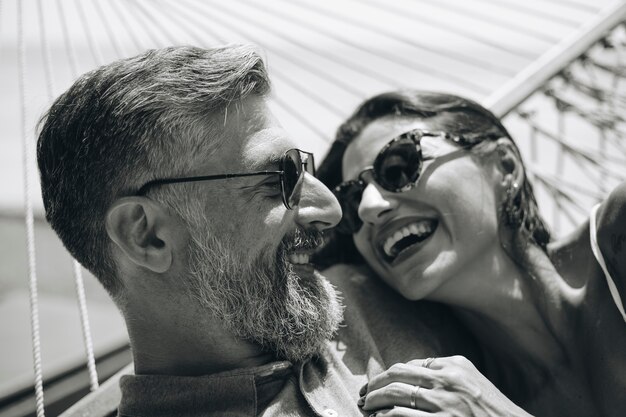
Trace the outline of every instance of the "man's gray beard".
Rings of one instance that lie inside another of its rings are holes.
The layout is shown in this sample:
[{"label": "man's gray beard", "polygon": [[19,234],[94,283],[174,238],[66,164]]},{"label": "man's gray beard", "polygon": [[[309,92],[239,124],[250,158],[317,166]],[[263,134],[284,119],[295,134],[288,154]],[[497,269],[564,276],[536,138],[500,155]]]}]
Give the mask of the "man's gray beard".
[{"label": "man's gray beard", "polygon": [[319,352],[327,340],[331,339],[342,319],[343,308],[335,290],[329,282],[315,271],[314,277],[300,278],[287,258],[289,251],[298,248],[298,242],[306,241],[305,232],[297,232],[295,236],[285,239],[276,252],[266,251],[254,259],[249,259],[218,239],[205,236],[193,236],[189,246],[190,278],[187,283],[189,294],[223,323],[227,329],[236,336],[259,344],[264,350],[275,354],[277,358],[296,362],[307,358]]}]

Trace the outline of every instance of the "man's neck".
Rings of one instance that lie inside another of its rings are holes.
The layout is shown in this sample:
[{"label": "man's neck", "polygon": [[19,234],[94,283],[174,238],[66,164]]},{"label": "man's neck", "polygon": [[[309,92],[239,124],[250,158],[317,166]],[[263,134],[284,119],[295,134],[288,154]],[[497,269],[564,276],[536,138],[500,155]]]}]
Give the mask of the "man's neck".
[{"label": "man's neck", "polygon": [[167,352],[164,356],[162,351],[155,354],[154,350],[143,350],[142,347],[135,344],[132,348],[136,374],[151,375],[162,375],[193,376],[208,375],[236,369],[260,366],[269,363],[274,359],[263,353],[256,356],[247,356],[244,351],[238,356],[231,347],[228,357],[224,357],[218,358],[211,355],[194,355],[185,350],[180,350],[172,352]]},{"label": "man's neck", "polygon": [[272,362],[274,358],[262,350],[259,346],[236,337],[224,329],[220,322],[208,317],[207,311],[201,312],[188,309],[190,303],[186,306],[172,305],[170,300],[154,298],[149,302],[145,298],[137,308],[131,303],[125,309],[124,313],[131,343],[136,374],[149,374],[191,376],[206,375],[241,368],[259,366]]}]

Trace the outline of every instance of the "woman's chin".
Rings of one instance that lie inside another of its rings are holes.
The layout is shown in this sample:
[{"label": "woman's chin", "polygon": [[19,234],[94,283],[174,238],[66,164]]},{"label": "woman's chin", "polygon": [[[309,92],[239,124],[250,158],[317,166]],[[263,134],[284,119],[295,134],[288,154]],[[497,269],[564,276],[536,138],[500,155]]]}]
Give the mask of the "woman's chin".
[{"label": "woman's chin", "polygon": [[432,294],[439,285],[438,278],[432,274],[422,274],[420,275],[416,275],[408,276],[391,284],[396,290],[399,293],[406,299],[414,301],[432,298]]},{"label": "woman's chin", "polygon": [[425,299],[434,300],[438,298],[437,292],[441,287],[445,287],[444,283],[449,280],[452,275],[450,272],[454,270],[454,264],[456,260],[456,256],[452,253],[448,251],[438,252],[438,256],[431,258],[426,261],[423,259],[414,259],[412,263],[408,260],[403,264],[395,268],[384,271],[381,275],[385,281],[404,297],[410,300],[418,300]]},{"label": "woman's chin", "polygon": [[455,250],[451,246],[451,241],[443,228],[439,226],[432,235],[416,244],[406,247],[396,256],[392,258],[373,250],[370,245],[367,252],[362,254],[374,271],[389,285],[404,297],[410,300],[431,299],[432,295],[445,279],[447,271],[453,270],[457,258]]}]

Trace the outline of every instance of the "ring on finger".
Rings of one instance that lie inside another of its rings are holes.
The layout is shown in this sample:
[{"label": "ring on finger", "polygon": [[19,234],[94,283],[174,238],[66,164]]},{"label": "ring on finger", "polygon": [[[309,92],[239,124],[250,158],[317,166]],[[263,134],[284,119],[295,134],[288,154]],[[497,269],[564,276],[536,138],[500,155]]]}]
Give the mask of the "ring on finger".
[{"label": "ring on finger", "polygon": [[412,408],[416,408],[417,398],[419,392],[421,388],[420,386],[414,386],[411,392],[410,403],[410,407]]},{"label": "ring on finger", "polygon": [[432,364],[436,358],[432,358],[428,357],[430,358],[425,359],[422,365],[424,367],[428,369]]}]

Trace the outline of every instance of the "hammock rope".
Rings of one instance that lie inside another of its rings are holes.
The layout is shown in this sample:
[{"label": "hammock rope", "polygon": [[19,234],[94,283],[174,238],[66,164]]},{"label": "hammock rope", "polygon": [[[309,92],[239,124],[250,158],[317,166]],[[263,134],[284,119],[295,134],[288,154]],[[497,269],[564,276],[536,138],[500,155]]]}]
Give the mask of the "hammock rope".
[{"label": "hammock rope", "polygon": [[[255,21],[242,14],[237,16],[237,20],[244,21],[257,27],[273,33],[284,41],[292,44],[307,52],[314,54],[318,57],[326,61],[338,63],[344,67],[350,69],[359,74],[366,75],[374,82],[386,84],[389,87],[400,88],[401,84],[398,79],[393,78],[385,74],[375,71],[368,67],[360,64],[343,56],[326,49],[319,48],[309,44],[304,43],[273,27],[264,24],[262,20]],[[232,10],[224,9],[222,4],[211,4],[212,10],[209,12],[204,8],[205,4],[201,2],[189,3],[190,0],[185,1],[189,7],[208,17],[222,26],[227,28],[230,26],[224,23],[224,18],[214,12],[217,10],[232,18],[233,14]],[[234,32],[244,33],[241,24]]]},{"label": "hammock rope", "polygon": [[[273,16],[281,16],[286,20],[298,23],[301,27],[305,27],[318,34],[366,54],[376,59],[383,59],[396,65],[402,66],[412,70],[418,70],[432,77],[442,80],[451,80],[471,91],[483,95],[489,92],[484,86],[473,82],[464,77],[460,77],[457,73],[447,71],[437,67],[428,65],[420,60],[414,59],[408,59],[407,57],[395,55],[384,49],[378,48],[371,45],[364,45],[354,41],[349,37],[339,33],[329,31],[315,20],[303,18],[300,14],[287,14],[281,9],[274,7],[267,9],[247,0],[240,0],[240,2]],[[388,79],[391,84],[398,84],[399,81],[377,71],[365,70],[376,75],[374,76],[383,79]],[[236,14],[236,10],[225,11],[224,3],[210,5],[215,9],[218,9],[225,13]],[[354,25],[349,16],[340,20],[344,23],[349,22]],[[342,61],[346,66],[348,62],[353,65],[351,61],[347,61],[342,56]],[[385,33],[384,29],[379,29],[381,33]],[[360,66],[362,72],[366,67]],[[326,55],[330,51],[325,51]],[[237,15],[238,18],[242,17]]]},{"label": "hammock rope", "polygon": [[120,58],[124,55],[122,46],[118,43],[115,36],[109,20],[106,13],[105,14],[103,10],[99,0],[94,0],[93,4],[96,10],[97,15],[101,20],[109,38],[116,57]]},{"label": "hammock rope", "polygon": [[[81,266],[76,260],[72,258],[72,270],[77,297],[83,342],[91,391],[95,391],[99,386],[94,350],[93,349],[93,341],[88,313],[84,284]],[[44,67],[45,82],[48,95],[48,100],[51,105],[53,100],[55,91],[49,44],[43,40],[47,39],[44,23],[42,5],[41,0],[38,0],[38,10],[40,25],[40,32],[42,39],[42,44]],[[64,28],[63,32],[68,50],[68,57],[69,61],[75,63],[71,67],[73,78],[77,77],[77,73],[75,57],[72,51],[67,28],[64,24],[66,20],[63,14],[61,18]],[[65,12],[61,5],[60,13]],[[94,53],[93,58],[98,57]]]},{"label": "hammock rope", "polygon": [[121,10],[116,0],[110,0],[108,3],[112,9],[115,13],[118,20],[122,25],[129,36],[127,37],[133,44],[135,53],[141,50],[147,49],[147,47],[140,42],[139,38],[133,29],[134,27],[128,20],[126,11]]},{"label": "hammock rope", "polygon": [[90,384],[90,390],[94,391],[98,389],[99,385],[92,339],[87,307],[83,280],[82,267],[77,261],[73,259],[73,271],[78,304],[80,313],[80,318],[85,349],[87,360],[87,365]]},{"label": "hammock rope", "polygon": [[467,6],[456,1],[452,0],[452,4],[447,0],[413,0],[415,4],[416,1],[428,3],[432,7],[437,8],[443,11],[459,15],[463,17],[470,17],[477,21],[477,23],[482,24],[486,23],[518,34],[522,34],[540,41],[552,44],[558,42],[560,38],[549,34],[536,31],[526,26],[520,25],[513,21],[505,21],[500,18],[495,18],[487,14],[479,12],[476,7]]},{"label": "hammock rope", "polygon": [[39,27],[40,41],[42,46],[41,51],[44,64],[44,70],[46,82],[45,82],[48,101],[51,103],[54,96],[54,91],[55,91],[52,73],[52,69],[50,51],[46,29],[43,8],[42,0],[37,0],[37,11]]},{"label": "hammock rope", "polygon": [[[271,44],[264,40],[253,36],[242,28],[238,28],[239,32],[259,45],[274,56],[276,56],[298,66],[302,70],[313,75],[317,76],[335,86],[359,99],[365,99],[363,91],[356,88],[345,82],[345,80],[337,76],[325,67],[321,67],[313,69],[311,67],[311,63],[306,61],[295,54],[289,54],[277,48],[273,48]],[[183,26],[186,28],[192,20],[198,28],[202,30],[215,40],[219,39],[219,43],[225,42],[217,33],[211,30],[209,25],[198,16],[185,9],[181,9],[178,3],[163,2],[162,6],[176,7],[176,14],[181,15],[184,13],[187,20]],[[194,37],[200,46],[206,44],[204,40]],[[269,31],[275,36],[283,39],[283,35]],[[270,30],[266,26],[265,29]]]},{"label": "hammock rope", "polygon": [[80,25],[83,29],[87,43],[89,47],[89,50],[95,65],[98,66],[102,65],[103,61],[102,57],[98,49],[95,44],[92,33],[90,29],[90,25],[87,24],[88,21],[83,7],[83,0],[75,0],[74,3],[76,7],[79,17]]},{"label": "hammock rope", "polygon": [[[176,36],[171,33],[169,25],[159,25],[158,21],[155,17],[152,11],[144,4],[141,1],[133,0],[132,3],[135,8],[139,10],[141,14],[145,17],[149,24],[146,25],[146,28],[153,28],[157,27],[162,28],[160,32],[166,39],[169,45],[176,45],[180,44],[180,40]],[[158,45],[162,46],[163,42]]]},{"label": "hammock rope", "polygon": [[501,7],[516,10],[532,18],[541,19],[551,23],[556,22],[571,28],[578,26],[579,22],[561,15],[547,12],[523,5],[517,0],[483,0],[497,7]]},{"label": "hammock rope", "polygon": [[[530,170],[539,190],[547,191],[554,203],[550,211],[551,227],[557,235],[562,231],[564,219],[573,227],[587,217],[589,209],[604,198],[617,184],[626,180],[626,173],[623,168],[626,164],[626,119],[623,115],[626,108],[626,96],[620,86],[624,81],[624,55],[626,51],[625,8],[617,2],[611,8],[620,11],[621,21],[616,17],[615,23],[581,54],[562,68],[516,108],[504,121],[515,117],[530,128],[529,141]],[[536,141],[548,139],[557,145],[556,160],[548,167],[537,169],[538,154]],[[549,117],[538,117],[549,102],[556,114]],[[572,174],[582,176],[584,180],[579,182]]]},{"label": "hammock rope", "polygon": [[17,1],[17,33],[18,55],[18,86],[20,97],[22,153],[24,190],[24,208],[26,232],[28,268],[30,312],[33,363],[35,377],[36,417],[45,417],[42,367],[38,296],[36,262],[33,204],[31,192],[32,186],[31,170],[29,169],[31,157],[34,153],[34,148],[27,134],[26,109],[26,90],[25,83],[26,51],[24,37],[24,28],[22,2]]},{"label": "hammock rope", "polygon": [[[295,90],[304,95],[322,107],[330,110],[341,118],[347,117],[347,109],[339,107],[336,103],[330,100],[326,95],[322,95],[314,89],[304,84],[300,83],[286,72],[277,67],[273,67],[272,72],[279,77],[280,80]],[[154,16],[153,12],[146,7],[141,6],[143,12],[148,15],[151,21],[154,25],[158,25],[158,19]],[[164,33],[170,43],[174,45],[177,41],[175,36],[168,31],[164,31]],[[175,20],[181,30],[188,33],[188,25],[181,25],[180,20]],[[201,46],[207,43],[203,40],[196,37],[194,38]],[[329,138],[322,136],[321,139],[325,142],[329,142]],[[164,13],[162,9],[157,8],[153,5],[154,10],[159,10]]]},{"label": "hammock rope", "polygon": [[143,31],[148,37],[153,47],[163,48],[166,44],[161,40],[159,38],[153,29],[154,25],[147,23],[145,19],[145,13],[136,1],[132,1],[127,4],[131,4],[134,9],[139,11],[139,13],[130,13],[139,23],[139,25]]},{"label": "hammock rope", "polygon": [[[197,45],[204,46],[208,46],[213,42],[220,44],[226,43],[226,39],[210,28],[200,16],[204,15],[204,12],[196,10],[197,13],[193,14],[185,9],[176,8],[171,10],[185,18],[189,19],[186,23],[186,27],[191,27],[196,28],[206,34],[211,38],[209,43],[206,39],[200,39]],[[327,142],[330,140],[328,134],[322,130],[308,118],[276,95],[273,99],[277,106],[281,109],[288,115],[292,117],[312,132],[320,141]],[[254,41],[265,49],[265,45],[260,41]],[[174,19],[177,23],[182,25],[179,19]],[[175,16],[175,14],[168,14],[169,17]],[[211,16],[214,21],[219,20]],[[266,49],[271,52],[271,47]],[[181,15],[185,12],[184,16]]]},{"label": "hammock rope", "polygon": [[562,4],[570,7],[577,8],[580,10],[584,11],[593,12],[597,12],[597,8],[587,4],[579,3],[575,1],[569,0],[551,0],[552,2]]},{"label": "hammock rope", "polygon": [[[487,68],[504,76],[513,76],[517,72],[511,68],[501,65],[496,62],[479,58],[474,55],[461,53],[457,50],[443,47],[435,48],[423,42],[419,42],[416,36],[401,35],[383,26],[378,26],[366,20],[360,19],[348,14],[341,14],[334,8],[326,8],[301,0],[296,0],[295,3],[301,8],[333,19],[340,22],[348,22],[355,27],[368,29],[371,33],[384,36],[399,42],[410,45],[439,56],[481,69]],[[404,9],[389,2],[383,4],[369,0],[360,0],[379,13],[386,13],[393,14],[397,18],[411,18],[432,30],[444,30],[457,36],[459,40],[471,39],[476,42],[514,56],[522,56],[528,59],[533,59],[537,54],[518,49],[514,46],[505,46],[460,27],[443,19],[435,19],[423,13],[416,12],[411,9]]]},{"label": "hammock rope", "polygon": [[62,1],[56,1],[57,9],[60,19],[63,39],[69,65],[71,74],[75,77],[78,72],[78,70],[75,56],[73,52],[72,44],[70,38],[63,3]]},{"label": "hammock rope", "polygon": [[[417,11],[417,9],[404,9],[390,2],[381,3],[379,0],[360,0],[382,11],[380,12],[390,12],[400,17],[411,18],[420,23],[424,23],[434,29],[444,28],[464,40],[471,39],[476,42],[516,57],[522,56],[529,59],[534,59],[537,55],[536,53],[509,45],[505,45],[487,37],[476,34],[476,32],[466,29],[462,26],[449,22],[444,19],[436,19],[425,13]],[[450,49],[436,49],[420,43],[415,43],[415,45],[441,55],[454,58],[461,62],[463,62],[483,68],[487,67],[500,72],[504,75],[513,75],[517,72],[509,68],[497,65],[494,61],[481,60],[471,55],[461,54],[457,51]],[[404,38],[404,42],[409,41],[413,43],[415,39],[410,39]],[[313,5],[307,4],[308,7],[314,7]],[[347,16],[341,16],[343,20]],[[391,32],[384,30],[386,34]],[[302,0],[297,0],[302,4]],[[376,30],[381,30],[381,28],[376,28]]]}]

